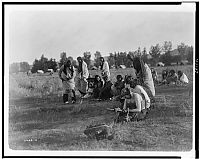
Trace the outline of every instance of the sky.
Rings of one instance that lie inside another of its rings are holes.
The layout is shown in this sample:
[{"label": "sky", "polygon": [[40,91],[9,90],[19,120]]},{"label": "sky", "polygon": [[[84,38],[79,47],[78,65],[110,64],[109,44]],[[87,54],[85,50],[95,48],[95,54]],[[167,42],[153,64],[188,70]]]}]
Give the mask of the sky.
[{"label": "sky", "polygon": [[18,5],[5,7],[6,19],[6,30],[5,34],[6,40],[6,52],[9,56],[9,63],[26,61],[31,65],[35,59],[39,59],[43,53],[46,58],[55,58],[58,62],[61,52],[66,52],[67,56],[72,56],[75,60],[78,56],[82,56],[84,51],[90,51],[93,59],[93,56],[96,51],[100,51],[103,56],[108,56],[110,52],[121,51],[136,51],[139,46],[142,50],[145,46],[148,51],[151,46],[158,43],[161,45],[166,41],[172,41],[173,47],[174,49],[182,42],[189,45],[194,45],[194,8],[190,7],[178,6],[105,6],[107,7],[95,6],[88,7],[80,6],[81,7],[74,6],[70,8],[69,6],[40,6],[42,5],[34,6],[23,6]]}]

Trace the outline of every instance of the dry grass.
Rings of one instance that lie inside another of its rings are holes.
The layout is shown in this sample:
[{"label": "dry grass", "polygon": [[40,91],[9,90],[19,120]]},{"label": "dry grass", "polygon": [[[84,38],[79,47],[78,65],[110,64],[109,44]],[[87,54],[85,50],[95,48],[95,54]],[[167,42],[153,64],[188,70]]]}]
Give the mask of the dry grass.
[{"label": "dry grass", "polygon": [[[93,124],[103,123],[111,125],[115,116],[114,112],[107,111],[106,108],[111,108],[117,106],[119,103],[115,101],[106,101],[98,102],[85,100],[82,105],[77,104],[71,105],[66,105],[62,104],[61,89],[61,83],[56,74],[52,76],[36,76],[16,75],[10,77],[10,84],[9,119],[9,145],[11,149],[20,150],[81,150],[98,150],[113,151],[117,150],[128,151],[183,151],[189,151],[192,147],[192,127],[193,111],[192,95],[188,93],[192,88],[192,66],[185,66],[180,68],[189,76],[190,83],[187,87],[162,86],[156,87],[156,107],[148,115],[146,120],[142,121],[122,124],[117,124],[112,127],[111,131],[115,133],[113,140],[101,140],[99,141],[87,139],[83,132],[88,125]],[[115,76],[118,74],[130,74],[132,69],[121,70],[123,69],[111,72],[112,80],[115,80]],[[163,68],[157,68],[159,74]]]}]

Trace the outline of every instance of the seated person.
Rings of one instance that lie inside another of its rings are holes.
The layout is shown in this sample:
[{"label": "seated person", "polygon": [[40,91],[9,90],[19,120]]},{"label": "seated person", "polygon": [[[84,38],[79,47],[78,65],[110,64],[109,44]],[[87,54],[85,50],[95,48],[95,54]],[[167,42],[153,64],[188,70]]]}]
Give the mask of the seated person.
[{"label": "seated person", "polygon": [[125,87],[125,83],[129,82],[130,84],[131,89],[135,84],[136,82],[137,84],[137,79],[132,79],[134,78],[130,75],[125,75],[125,80],[124,78],[123,84],[123,86],[124,84],[123,89],[122,88],[119,95],[115,96],[115,100],[117,100],[118,102],[118,100],[122,103],[124,103],[124,99],[122,98],[127,91],[127,89]]},{"label": "seated person", "polygon": [[123,94],[124,93],[122,98],[124,98],[123,109],[124,110],[130,112],[128,113],[132,113],[132,115],[130,114],[132,117],[130,118],[137,118],[137,120],[139,120],[145,118],[147,111],[148,108],[150,108],[150,99],[146,92],[143,88],[143,87],[139,85],[135,85],[135,87],[133,88],[130,87],[130,83],[128,82],[126,82],[125,87],[123,90]]},{"label": "seated person", "polygon": [[113,84],[115,85],[112,85],[112,89],[111,87],[114,96],[117,96],[121,94],[121,90],[124,88],[124,84],[123,77],[121,75],[117,75],[116,79],[118,80]]},{"label": "seated person", "polygon": [[178,76],[175,71],[176,70],[171,69],[173,70],[170,70],[168,75],[166,79],[166,82],[167,84],[174,83],[176,84],[178,80]]},{"label": "seated person", "polygon": [[94,79],[94,83],[93,96],[94,98],[98,98],[99,96],[100,91],[103,86],[103,82],[100,77],[99,75],[96,75]]},{"label": "seated person", "polygon": [[162,84],[166,84],[168,82],[166,80],[168,76],[169,72],[168,70],[163,70],[162,73],[162,81],[160,82],[161,86]]},{"label": "seated person", "polygon": [[88,98],[92,96],[94,88],[94,84],[95,78],[92,78],[90,75],[88,79],[87,77],[88,87],[85,97],[84,95],[82,98]]},{"label": "seated person", "polygon": [[184,84],[188,84],[189,82],[189,81],[186,75],[185,76],[185,72],[184,74],[183,72],[179,70],[178,73],[178,79],[180,83]]},{"label": "seated person", "polygon": [[103,78],[104,82],[103,86],[100,91],[99,95],[99,99],[101,100],[104,100],[109,99],[113,97],[111,89],[112,83],[108,78],[108,76],[104,76]]}]

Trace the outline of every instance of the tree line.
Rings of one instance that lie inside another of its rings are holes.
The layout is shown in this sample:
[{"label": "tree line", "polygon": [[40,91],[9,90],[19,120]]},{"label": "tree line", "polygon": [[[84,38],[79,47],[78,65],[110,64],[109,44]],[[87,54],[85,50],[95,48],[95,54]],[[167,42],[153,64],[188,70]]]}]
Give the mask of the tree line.
[{"label": "tree line", "polygon": [[[106,58],[111,68],[117,68],[121,65],[125,65],[127,67],[132,67],[132,62],[128,59],[127,55],[130,54],[133,56],[141,56],[142,59],[148,64],[152,66],[156,66],[157,63],[160,62],[164,63],[167,67],[173,63],[180,64],[182,61],[187,60],[189,64],[193,64],[193,46],[190,46],[183,43],[179,44],[176,49],[172,50],[172,42],[170,41],[164,41],[163,45],[158,44],[154,45],[151,46],[149,52],[147,52],[145,47],[141,49],[139,46],[138,49],[134,51],[124,52],[120,52],[108,53],[110,54]],[[37,72],[37,70],[42,70],[47,73],[48,69],[52,69],[55,71],[68,59],[72,61],[72,65],[77,68],[77,61],[70,56],[68,58],[66,52],[64,52],[60,54],[63,55],[59,58],[61,59],[57,62],[54,58],[47,59],[43,54],[40,59],[35,59],[33,63],[32,68],[30,68],[30,65],[26,62],[14,63],[10,65],[10,72],[26,72],[30,70],[33,73]],[[100,51],[96,51],[94,54],[94,60],[91,60],[91,53],[87,51],[83,53],[83,59],[87,64],[89,69],[91,69],[95,66],[97,68],[99,67],[100,63],[100,57],[102,56]]]}]

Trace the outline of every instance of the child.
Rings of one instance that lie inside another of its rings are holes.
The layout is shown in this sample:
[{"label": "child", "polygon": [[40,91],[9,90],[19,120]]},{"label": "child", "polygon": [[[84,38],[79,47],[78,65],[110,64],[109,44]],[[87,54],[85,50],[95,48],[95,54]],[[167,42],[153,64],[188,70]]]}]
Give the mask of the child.
[{"label": "child", "polygon": [[117,96],[121,94],[121,90],[125,87],[124,84],[123,77],[121,75],[117,75],[116,80],[117,78],[117,80],[112,87],[112,89],[111,87],[114,96]]},{"label": "child", "polygon": [[99,96],[100,101],[102,98],[104,100],[109,99],[113,97],[111,90],[112,83],[111,82],[108,78],[108,76],[104,76],[103,80],[104,80],[105,83],[104,84],[100,91]]},{"label": "child", "polygon": [[94,83],[93,96],[94,98],[98,98],[99,96],[100,91],[103,85],[103,81],[101,79],[99,75],[96,75],[94,79]]},{"label": "child", "polygon": [[178,73],[178,80],[183,84],[188,84],[189,82],[189,81],[187,77],[183,72],[179,70]]}]

